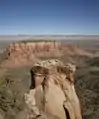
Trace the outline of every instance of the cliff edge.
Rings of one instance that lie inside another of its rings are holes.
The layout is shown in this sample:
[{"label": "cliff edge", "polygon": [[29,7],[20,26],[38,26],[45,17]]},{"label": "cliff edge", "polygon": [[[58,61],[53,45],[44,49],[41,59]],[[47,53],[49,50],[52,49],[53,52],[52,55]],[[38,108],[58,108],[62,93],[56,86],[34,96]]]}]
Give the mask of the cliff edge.
[{"label": "cliff edge", "polygon": [[59,42],[55,41],[34,41],[30,42],[30,41],[25,42],[27,41],[24,41],[20,42],[16,42],[9,45],[9,47],[7,47],[4,53],[5,53],[6,60],[4,61],[3,65],[6,66],[10,67],[17,66],[21,66],[30,65],[36,63],[41,57],[45,58],[46,57],[48,59],[47,57],[60,57],[64,55],[67,56],[67,55],[69,56],[73,55],[72,56],[78,55],[83,56],[83,55],[87,56],[91,56],[92,54],[76,46],[70,45],[63,45]]}]

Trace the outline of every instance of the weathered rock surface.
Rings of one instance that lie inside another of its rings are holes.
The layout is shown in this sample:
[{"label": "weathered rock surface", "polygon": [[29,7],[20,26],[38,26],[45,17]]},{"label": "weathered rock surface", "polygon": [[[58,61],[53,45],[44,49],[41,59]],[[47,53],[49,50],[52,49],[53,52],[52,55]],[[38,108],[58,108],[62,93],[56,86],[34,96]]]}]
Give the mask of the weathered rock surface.
[{"label": "weathered rock surface", "polygon": [[[81,111],[78,97],[77,97],[74,86],[74,78],[73,76],[75,72],[75,66],[71,64],[68,64],[64,66],[64,64],[58,60],[46,60],[48,61],[43,61],[35,64],[31,69],[31,85],[29,93],[25,94],[25,99],[28,106],[33,112],[34,115],[44,114],[41,112],[44,112],[46,116],[46,114],[48,114],[56,117],[52,119],[82,119],[81,115]],[[51,119],[53,118],[49,118],[47,119]]]},{"label": "weathered rock surface", "polygon": [[38,58],[37,57],[43,56],[56,55],[60,55],[59,51],[61,46],[62,45],[58,42],[54,41],[37,41],[32,42],[19,42],[10,44],[10,45],[6,50],[5,52],[7,60],[8,61],[10,62],[6,64],[10,64],[10,66],[13,65],[17,65],[15,66],[22,65],[33,64],[33,62],[37,61]]},{"label": "weathered rock surface", "polygon": [[2,115],[0,113],[0,119],[3,119]]},{"label": "weathered rock surface", "polygon": [[28,108],[28,110],[26,109],[24,110],[18,114],[15,118],[16,119],[59,119],[59,118],[50,114],[42,113],[42,115],[36,118]]},{"label": "weathered rock surface", "polygon": [[84,50],[77,47],[78,46],[68,45],[64,45],[59,42],[55,41],[35,41],[31,42],[27,41],[28,42],[22,41],[24,42],[17,42],[10,44],[8,48],[5,51],[6,57],[6,61],[2,64],[4,65],[8,65],[9,67],[14,66],[30,65],[36,62],[37,60],[38,62],[39,57],[45,57],[49,56],[52,57],[58,57],[56,56],[61,57],[63,55],[80,55],[91,56],[92,54]]},{"label": "weathered rock surface", "polygon": [[7,54],[10,56],[14,55],[15,54],[19,56],[20,55],[27,54],[28,55],[33,54],[38,55],[39,54],[40,56],[40,52],[42,55],[43,52],[47,52],[55,50],[58,50],[60,47],[60,43],[55,41],[41,41],[37,42],[35,41],[33,42],[20,42],[11,44],[7,49],[8,54],[7,52]]}]

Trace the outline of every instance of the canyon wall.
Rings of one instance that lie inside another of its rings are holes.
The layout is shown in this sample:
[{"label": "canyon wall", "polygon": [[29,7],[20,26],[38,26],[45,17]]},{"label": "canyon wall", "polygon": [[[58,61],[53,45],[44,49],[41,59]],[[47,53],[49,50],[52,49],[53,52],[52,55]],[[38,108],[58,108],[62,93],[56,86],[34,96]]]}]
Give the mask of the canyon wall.
[{"label": "canyon wall", "polygon": [[21,66],[34,64],[36,62],[41,58],[59,58],[57,57],[61,58],[64,55],[66,57],[73,55],[73,56],[78,55],[82,56],[83,55],[87,56],[91,56],[92,54],[76,46],[72,45],[68,45],[64,44],[64,45],[59,42],[55,41],[49,41],[45,40],[47,41],[39,40],[41,41],[26,41],[16,42],[9,45],[10,46],[6,48],[5,53],[6,58],[6,62],[3,63],[3,65],[9,65],[11,68],[12,64],[14,66]]},{"label": "canyon wall", "polygon": [[58,55],[60,54],[61,44],[60,42],[52,41],[37,41],[29,42],[31,41],[26,42],[25,41],[21,42],[16,42],[9,45],[9,47],[7,47],[5,51],[7,62],[9,61],[11,63],[10,67],[13,64],[17,65],[28,64],[32,62],[32,63],[38,60],[38,57],[45,56],[49,56],[54,55],[52,56]]}]

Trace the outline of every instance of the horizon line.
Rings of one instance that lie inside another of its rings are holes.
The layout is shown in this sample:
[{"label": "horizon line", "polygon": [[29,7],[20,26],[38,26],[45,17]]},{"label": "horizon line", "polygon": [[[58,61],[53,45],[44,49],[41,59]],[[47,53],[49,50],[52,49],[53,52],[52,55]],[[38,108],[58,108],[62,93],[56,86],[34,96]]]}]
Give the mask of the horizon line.
[{"label": "horizon line", "polygon": [[99,36],[99,34],[0,34],[0,36]]}]

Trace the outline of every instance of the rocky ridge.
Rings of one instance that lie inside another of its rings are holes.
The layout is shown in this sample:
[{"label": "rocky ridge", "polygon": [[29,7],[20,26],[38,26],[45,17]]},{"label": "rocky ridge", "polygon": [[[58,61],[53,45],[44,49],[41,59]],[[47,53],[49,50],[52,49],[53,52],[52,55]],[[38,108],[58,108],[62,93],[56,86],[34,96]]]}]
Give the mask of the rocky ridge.
[{"label": "rocky ridge", "polygon": [[39,57],[61,57],[63,55],[80,55],[91,56],[92,54],[84,50],[77,47],[78,46],[68,45],[63,45],[59,42],[55,41],[31,41],[33,42],[27,41],[24,41],[20,42],[16,42],[9,45],[10,46],[6,48],[5,52],[6,58],[6,62],[3,63],[3,65],[7,65],[11,67],[11,66],[15,65],[13,66],[29,65],[30,63],[30,65],[34,63],[39,60]]},{"label": "rocky ridge", "polygon": [[31,42],[27,41],[28,42],[22,41],[24,42],[16,42],[9,45],[10,46],[6,48],[5,52],[7,61],[9,61],[9,64],[10,62],[12,66],[13,64],[17,66],[18,65],[25,65],[30,63],[30,64],[32,63],[33,65],[33,62],[37,61],[38,57],[43,56],[55,55],[56,53],[56,55],[59,54],[60,49],[61,45],[59,42],[53,41],[35,41]]}]

